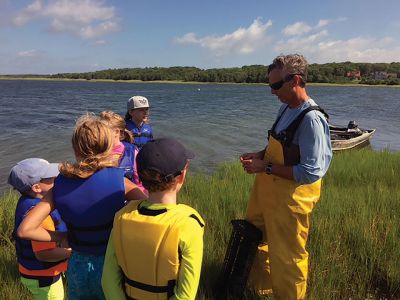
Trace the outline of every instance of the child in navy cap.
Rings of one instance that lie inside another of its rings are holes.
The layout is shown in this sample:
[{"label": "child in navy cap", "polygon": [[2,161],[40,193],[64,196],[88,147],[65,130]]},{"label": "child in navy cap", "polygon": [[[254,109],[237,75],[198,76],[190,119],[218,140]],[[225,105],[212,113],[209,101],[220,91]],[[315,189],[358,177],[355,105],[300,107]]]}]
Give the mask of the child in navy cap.
[{"label": "child in navy cap", "polygon": [[[16,252],[21,281],[28,289],[36,299],[64,299],[64,287],[60,275],[67,270],[67,260],[71,253],[71,249],[61,248],[57,247],[55,242],[38,242],[20,239],[15,233]],[[8,179],[8,183],[21,193],[16,209],[14,233],[17,229],[19,225],[28,213],[53,186],[54,182],[54,178],[58,175],[58,164],[50,164],[47,160],[36,158],[29,158],[18,163],[12,168]],[[55,209],[49,217],[45,219],[41,226],[50,231],[66,232],[66,227],[59,214]]]},{"label": "child in navy cap", "polygon": [[142,147],[137,157],[137,167],[140,179],[145,187],[149,192],[149,200],[139,201],[132,201],[115,215],[113,228],[109,241],[103,271],[102,284],[106,299],[195,299],[199,282],[203,251],[203,235],[204,221],[195,209],[183,204],[177,204],[177,195],[184,184],[190,158],[194,158],[194,154],[174,139],[160,138],[149,142]]}]

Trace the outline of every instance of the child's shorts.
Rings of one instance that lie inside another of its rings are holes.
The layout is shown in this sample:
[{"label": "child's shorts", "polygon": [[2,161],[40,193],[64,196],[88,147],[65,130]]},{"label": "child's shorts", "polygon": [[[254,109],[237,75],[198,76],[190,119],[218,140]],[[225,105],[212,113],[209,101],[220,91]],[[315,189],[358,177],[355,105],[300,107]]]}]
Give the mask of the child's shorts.
[{"label": "child's shorts", "polygon": [[31,276],[21,277],[21,281],[24,286],[28,288],[28,289],[32,294],[35,300],[64,300],[64,289],[63,282],[60,275],[55,277],[42,277],[39,279],[27,278]]},{"label": "child's shorts", "polygon": [[73,251],[68,261],[67,280],[67,288],[68,300],[85,300],[90,299],[105,300],[101,284],[102,271],[104,262],[104,256],[99,256],[81,253]]}]

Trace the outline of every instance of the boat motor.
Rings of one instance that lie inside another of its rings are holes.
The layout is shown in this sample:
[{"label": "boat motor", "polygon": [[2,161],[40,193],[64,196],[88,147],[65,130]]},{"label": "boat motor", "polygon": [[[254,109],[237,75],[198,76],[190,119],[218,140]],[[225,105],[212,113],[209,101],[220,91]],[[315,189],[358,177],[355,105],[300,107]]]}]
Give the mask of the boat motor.
[{"label": "boat motor", "polygon": [[216,287],[216,294],[218,295],[218,299],[222,299],[225,297],[242,299],[247,285],[248,278],[258,246],[262,240],[262,232],[257,227],[245,220],[232,220],[231,223],[233,228],[225,257],[221,274]]},{"label": "boat motor", "polygon": [[348,129],[354,129],[358,127],[358,125],[354,122],[356,121],[352,120],[350,121],[349,122],[347,128]]},{"label": "boat motor", "polygon": [[359,126],[355,123],[356,122],[352,120],[350,121],[349,122],[347,126],[347,132],[349,133],[353,133],[357,135],[359,135],[363,132],[357,127]]}]

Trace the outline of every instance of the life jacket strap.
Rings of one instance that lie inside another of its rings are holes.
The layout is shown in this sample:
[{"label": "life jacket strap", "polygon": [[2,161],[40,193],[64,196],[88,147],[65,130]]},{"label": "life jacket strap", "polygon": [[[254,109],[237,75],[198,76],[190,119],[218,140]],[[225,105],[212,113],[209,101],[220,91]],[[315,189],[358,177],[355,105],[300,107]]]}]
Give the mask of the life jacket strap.
[{"label": "life jacket strap", "polygon": [[[138,289],[153,293],[167,293],[168,300],[174,293],[174,289],[176,282],[176,280],[169,280],[167,285],[165,286],[157,286],[151,285],[136,281],[129,279],[124,273],[124,282],[130,286]],[[134,299],[132,298],[131,298],[128,296],[130,299]]]},{"label": "life jacket strap", "polygon": [[57,265],[66,261],[67,261],[67,259],[59,260],[60,261],[51,262],[39,261],[36,257],[31,247],[30,248],[25,244],[22,242],[20,238],[16,237],[15,239],[15,243],[17,252],[18,261],[23,265],[25,264],[23,263],[33,262],[39,264],[41,267],[41,269],[47,269]]},{"label": "life jacket strap", "polygon": [[151,137],[151,133],[149,132],[135,132],[133,133],[134,137]]},{"label": "life jacket strap", "polygon": [[68,231],[68,240],[69,240],[73,243],[80,246],[100,246],[109,244],[107,239],[104,239],[96,241],[88,241],[77,238],[75,233],[71,231]]},{"label": "life jacket strap", "polygon": [[[37,261],[39,260],[35,257],[37,256],[25,255],[24,253],[20,253],[18,256],[23,259],[25,260],[32,261]],[[56,265],[64,262],[68,260],[67,259],[63,259],[58,261],[52,262],[48,262],[40,261],[44,264],[49,265]]]},{"label": "life jacket strap", "polygon": [[80,232],[99,232],[109,230],[111,230],[113,226],[113,221],[109,222],[109,223],[92,226],[76,226],[70,223],[67,223],[68,233],[68,239],[77,245],[84,246],[99,246],[106,245],[108,242],[108,238],[103,239],[98,241],[89,241],[83,240],[77,237],[77,233]]},{"label": "life jacket strap", "polygon": [[194,219],[199,223],[200,227],[204,227],[204,225],[202,221],[194,214],[191,214],[190,217]]},{"label": "life jacket strap", "polygon": [[167,209],[149,209],[143,206],[140,206],[141,202],[139,205],[138,211],[141,215],[152,216],[157,216],[159,215],[167,212]]},{"label": "life jacket strap", "polygon": [[111,229],[113,226],[113,220],[105,224],[103,224],[92,226],[76,226],[71,223],[67,223],[67,226],[68,230],[79,231],[79,232],[83,231],[87,232],[100,231]]}]

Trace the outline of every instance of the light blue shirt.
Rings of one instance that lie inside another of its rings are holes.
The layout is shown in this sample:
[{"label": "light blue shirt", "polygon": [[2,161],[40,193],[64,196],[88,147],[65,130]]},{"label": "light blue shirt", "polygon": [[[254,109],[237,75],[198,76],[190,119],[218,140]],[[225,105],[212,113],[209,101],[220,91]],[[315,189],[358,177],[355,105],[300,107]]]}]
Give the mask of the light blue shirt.
[{"label": "light blue shirt", "polygon": [[[304,117],[293,138],[293,143],[299,145],[300,151],[300,161],[298,165],[293,166],[293,175],[296,182],[307,184],[314,182],[323,177],[327,171],[332,158],[332,150],[331,146],[329,126],[324,116],[321,112],[313,110],[307,113]],[[302,111],[311,106],[317,105],[314,100],[311,99],[295,108],[288,107],[285,111],[287,104],[283,104],[280,108],[278,116],[283,115],[277,124],[274,132],[279,133],[290,125]]]}]

